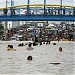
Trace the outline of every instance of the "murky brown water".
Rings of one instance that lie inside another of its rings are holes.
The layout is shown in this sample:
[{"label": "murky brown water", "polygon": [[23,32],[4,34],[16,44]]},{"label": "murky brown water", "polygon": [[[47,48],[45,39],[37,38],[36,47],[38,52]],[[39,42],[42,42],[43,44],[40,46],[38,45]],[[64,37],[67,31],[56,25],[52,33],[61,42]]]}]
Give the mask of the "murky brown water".
[{"label": "murky brown water", "polygon": [[[56,75],[75,75],[74,71],[75,67],[74,58],[75,60],[74,53],[75,49],[74,45],[75,46],[74,42],[57,42],[56,41],[57,45],[53,45],[53,42],[50,43],[52,44],[46,45],[45,44],[41,46],[39,45],[35,47],[33,47],[34,49],[30,51],[28,49],[27,51],[27,46],[20,47],[16,46],[20,43],[18,42],[0,42],[3,44],[0,44],[0,74],[47,74],[51,75],[49,74]],[[7,46],[8,44],[11,44],[15,47],[13,48],[17,50],[15,51],[7,51]],[[32,61],[28,61],[27,58],[27,57],[31,55],[33,58],[33,60]],[[64,51],[60,52],[59,51],[59,47],[62,47],[62,49]],[[55,64],[55,65],[51,63],[55,63],[53,62],[59,63],[61,64]]]}]

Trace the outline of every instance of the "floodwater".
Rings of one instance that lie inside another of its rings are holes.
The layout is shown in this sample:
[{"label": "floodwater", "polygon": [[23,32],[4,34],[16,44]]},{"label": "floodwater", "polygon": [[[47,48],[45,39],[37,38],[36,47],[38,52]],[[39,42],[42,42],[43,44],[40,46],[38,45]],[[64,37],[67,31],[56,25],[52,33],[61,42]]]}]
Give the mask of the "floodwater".
[{"label": "floodwater", "polygon": [[[64,41],[65,42],[61,41],[59,42],[55,41],[51,42],[51,44],[46,45],[44,44],[40,46],[40,45],[32,47],[35,49],[29,51],[28,49],[27,51],[27,46],[19,47],[18,48],[18,44],[22,42],[21,40],[21,42],[17,41],[19,42],[15,41],[10,41],[12,42],[0,42],[0,74],[41,74],[56,75],[75,75],[75,64],[74,60],[75,58],[74,54],[75,50],[75,44],[74,42]],[[13,45],[14,49],[16,49],[16,51],[9,51],[8,52],[7,47],[9,44]],[[32,61],[28,61],[27,58],[28,56],[32,56],[33,57]],[[62,52],[59,51],[59,47],[62,47]],[[53,42],[57,43],[55,44],[57,45],[53,45]],[[61,63],[59,64],[51,64],[53,63]],[[26,42],[23,41],[24,45]]]}]

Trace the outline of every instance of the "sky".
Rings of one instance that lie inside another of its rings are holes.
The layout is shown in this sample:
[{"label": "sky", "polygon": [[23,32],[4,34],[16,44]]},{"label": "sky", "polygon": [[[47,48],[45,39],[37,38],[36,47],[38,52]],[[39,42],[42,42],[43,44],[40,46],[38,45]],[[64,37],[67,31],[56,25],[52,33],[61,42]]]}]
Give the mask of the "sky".
[{"label": "sky", "polygon": [[[27,4],[27,0],[12,0],[14,1],[14,5],[18,5]],[[62,0],[63,2],[62,1],[63,5],[70,5],[74,6],[74,2],[75,2],[74,0]],[[60,4],[60,0],[46,0],[46,3],[49,4]],[[43,1],[45,0],[30,0],[30,4],[43,4]],[[1,0],[0,0],[0,7],[5,7],[6,3],[5,4],[6,0]],[[10,4],[11,0],[7,0],[9,2],[8,5],[9,7],[11,3]]]}]

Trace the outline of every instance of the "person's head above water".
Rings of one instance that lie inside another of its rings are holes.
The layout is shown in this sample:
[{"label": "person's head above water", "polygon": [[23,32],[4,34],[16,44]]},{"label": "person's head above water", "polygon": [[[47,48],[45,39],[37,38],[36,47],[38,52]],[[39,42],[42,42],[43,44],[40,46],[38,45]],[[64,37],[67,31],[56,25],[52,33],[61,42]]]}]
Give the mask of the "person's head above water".
[{"label": "person's head above water", "polygon": [[29,42],[28,46],[31,47],[32,43]]}]

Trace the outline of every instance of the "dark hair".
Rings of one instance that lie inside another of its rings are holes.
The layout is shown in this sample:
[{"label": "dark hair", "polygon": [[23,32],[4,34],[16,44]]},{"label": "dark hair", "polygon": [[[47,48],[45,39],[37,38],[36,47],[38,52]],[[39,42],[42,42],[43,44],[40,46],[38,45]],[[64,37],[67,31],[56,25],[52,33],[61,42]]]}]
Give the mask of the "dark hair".
[{"label": "dark hair", "polygon": [[27,59],[28,60],[32,60],[32,56],[28,56]]}]

